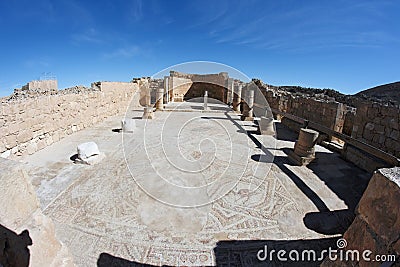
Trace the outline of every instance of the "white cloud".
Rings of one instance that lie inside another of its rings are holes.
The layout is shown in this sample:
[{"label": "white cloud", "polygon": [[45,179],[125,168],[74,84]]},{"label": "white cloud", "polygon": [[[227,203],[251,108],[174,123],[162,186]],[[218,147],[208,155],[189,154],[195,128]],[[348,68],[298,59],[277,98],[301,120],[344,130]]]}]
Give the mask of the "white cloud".
[{"label": "white cloud", "polygon": [[128,47],[125,47],[117,49],[108,53],[104,53],[103,56],[103,58],[107,59],[120,58],[130,58],[139,54],[140,52],[140,48],[137,46],[132,46]]},{"label": "white cloud", "polygon": [[96,44],[102,43],[105,41],[104,40],[98,32],[93,28],[90,28],[85,31],[80,33],[76,33],[71,35],[71,38],[74,44],[87,43],[98,43]]},{"label": "white cloud", "polygon": [[135,20],[133,21],[138,21],[142,19],[144,15],[143,14],[143,4],[142,0],[135,0],[133,1],[132,2],[131,9],[130,11],[131,19]]}]

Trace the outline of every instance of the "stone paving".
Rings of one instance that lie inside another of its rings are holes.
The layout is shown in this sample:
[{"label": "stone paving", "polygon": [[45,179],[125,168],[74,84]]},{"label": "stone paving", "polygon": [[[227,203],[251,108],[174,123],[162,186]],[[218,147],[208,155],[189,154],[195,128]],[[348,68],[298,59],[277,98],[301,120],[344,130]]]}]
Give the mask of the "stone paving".
[{"label": "stone paving", "polygon": [[[38,194],[43,212],[55,221],[57,237],[70,248],[77,266],[95,266],[102,252],[131,261],[156,265],[189,266],[214,265],[216,261],[213,250],[219,240],[293,240],[322,238],[326,236],[306,227],[303,222],[305,215],[311,212],[332,211],[353,208],[361,195],[370,175],[356,168],[325,148],[317,146],[316,151],[317,162],[307,167],[291,166],[287,160],[286,150],[293,147],[296,136],[277,123],[277,137],[257,135],[254,122],[241,122],[236,113],[217,105],[205,112],[190,105],[177,111],[156,112],[153,120],[136,119],[136,128],[134,134],[118,132],[122,117],[113,117],[90,129],[80,131],[24,159],[30,167],[30,176]],[[75,164],[71,159],[76,153],[77,144],[94,140],[107,157],[100,163],[94,166]],[[129,117],[140,118],[143,112],[131,111]]]}]

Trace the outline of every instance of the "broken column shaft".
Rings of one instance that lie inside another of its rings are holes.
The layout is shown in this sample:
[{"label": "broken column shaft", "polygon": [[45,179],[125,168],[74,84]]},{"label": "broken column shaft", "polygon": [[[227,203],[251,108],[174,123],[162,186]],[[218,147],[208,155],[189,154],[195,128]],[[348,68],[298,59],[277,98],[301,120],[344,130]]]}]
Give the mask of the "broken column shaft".
[{"label": "broken column shaft", "polygon": [[245,90],[245,99],[244,108],[241,119],[245,121],[253,121],[253,114],[254,96],[254,90],[249,89],[251,90]]},{"label": "broken column shaft", "polygon": [[317,141],[319,134],[317,131],[310,129],[301,128],[299,134],[298,140],[295,144],[294,149],[289,155],[289,159],[295,164],[300,165],[307,165],[312,161],[315,159],[315,145]]},{"label": "broken column shaft", "polygon": [[164,90],[163,88],[158,88],[156,92],[156,110],[163,110],[164,107],[163,106]]},{"label": "broken column shaft", "polygon": [[234,93],[232,107],[233,105],[233,110],[237,112],[240,112],[241,95],[242,93],[242,84],[238,84],[238,85],[235,89]]}]

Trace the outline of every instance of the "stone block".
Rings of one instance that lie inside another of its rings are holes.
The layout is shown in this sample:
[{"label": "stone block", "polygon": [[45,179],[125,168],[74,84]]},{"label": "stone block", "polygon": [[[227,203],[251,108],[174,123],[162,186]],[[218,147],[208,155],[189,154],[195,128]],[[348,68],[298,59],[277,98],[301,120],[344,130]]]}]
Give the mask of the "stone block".
[{"label": "stone block", "polygon": [[373,136],[372,131],[366,128],[364,131],[362,136],[367,140],[372,140],[373,138]]},{"label": "stone block", "polygon": [[394,253],[397,253],[395,254],[400,255],[400,239],[398,240],[396,240],[398,241],[394,243],[393,248]]},{"label": "stone block", "polygon": [[375,125],[374,131],[379,134],[384,134],[385,130],[385,127],[382,125]]},{"label": "stone block", "polygon": [[6,148],[10,149],[11,148],[16,146],[17,144],[17,140],[16,135],[12,134],[13,135],[9,135],[5,137]]},{"label": "stone block", "polygon": [[121,122],[121,128],[123,132],[127,132],[131,133],[134,132],[135,126],[136,128],[136,123],[134,119],[123,119]]},{"label": "stone block", "polygon": [[275,134],[275,130],[274,125],[273,118],[267,118],[262,116],[259,121],[259,131],[261,135],[273,135]]},{"label": "stone block", "polygon": [[44,139],[42,139],[38,141],[37,144],[37,150],[40,150],[46,147],[46,143]]},{"label": "stone block", "polygon": [[397,141],[399,140],[399,131],[397,130],[392,130],[390,134],[390,138],[391,138]]},{"label": "stone block", "polygon": [[27,142],[33,138],[33,133],[32,131],[27,129],[28,130],[23,130],[19,132],[16,138],[17,138],[17,141],[19,144]]},{"label": "stone block", "polygon": [[30,142],[27,146],[27,153],[30,155],[34,154],[37,150],[37,146],[35,142]]},{"label": "stone block", "polygon": [[364,128],[370,131],[374,130],[375,126],[375,124],[370,122],[369,122],[365,124]]},{"label": "stone block", "polygon": [[390,118],[389,124],[390,128],[394,129],[399,130],[399,123],[397,119],[393,118],[391,120]]},{"label": "stone block", "polygon": [[15,123],[16,122],[12,122],[10,123],[6,126],[8,130],[9,135],[10,134],[14,134],[18,133],[18,132],[20,129],[19,124]]},{"label": "stone block", "polygon": [[154,117],[153,107],[146,107],[144,108],[144,112],[142,118],[143,119],[153,119]]},{"label": "stone block", "polygon": [[44,139],[46,143],[46,146],[48,146],[52,144],[53,142],[52,136],[48,135],[50,136],[46,136],[46,138]]},{"label": "stone block", "polygon": [[357,210],[357,212],[375,233],[381,237],[389,243],[396,241],[400,235],[400,207],[399,203],[400,195],[400,167],[380,169],[375,172],[369,183],[369,184],[360,201]]},{"label": "stone block", "polygon": [[352,224],[344,234],[343,237],[347,242],[347,247],[346,245],[345,250],[358,250],[360,253],[360,260],[358,263],[359,266],[380,266],[380,263],[376,262],[376,263],[369,261],[370,262],[365,261],[362,257],[362,252],[369,249],[372,253],[369,257],[374,260],[375,255],[387,253],[387,247],[383,240],[376,236],[373,231],[369,228],[368,224],[364,221],[358,216],[355,219]]},{"label": "stone block", "polygon": [[100,152],[96,143],[94,142],[85,142],[87,143],[83,143],[77,146],[77,150],[78,158],[82,160],[88,159],[89,157],[100,154]]}]

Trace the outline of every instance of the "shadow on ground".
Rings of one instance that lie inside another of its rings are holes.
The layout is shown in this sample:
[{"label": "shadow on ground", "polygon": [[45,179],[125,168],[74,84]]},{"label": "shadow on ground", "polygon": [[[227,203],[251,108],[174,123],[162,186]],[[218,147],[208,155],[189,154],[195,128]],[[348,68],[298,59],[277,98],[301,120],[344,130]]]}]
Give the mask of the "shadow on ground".
[{"label": "shadow on ground", "polygon": [[32,240],[29,234],[29,230],[25,230],[19,235],[7,228],[0,224],[0,266],[9,267],[9,266],[22,267],[28,267],[30,260],[30,252],[28,246],[32,245]]},{"label": "shadow on ground", "polygon": [[[351,224],[354,218],[354,211],[360,199],[368,184],[371,174],[342,159],[338,153],[332,152],[316,152],[316,160],[304,168],[308,168],[333,192],[347,205],[348,209],[331,211],[321,197],[311,188],[295,173],[287,166],[292,165],[287,156],[274,156],[271,152],[269,148],[263,146],[257,138],[258,131],[247,131],[239,124],[227,113],[225,113],[226,117],[232,120],[233,124],[237,126],[239,132],[246,134],[253,142],[264,154],[252,155],[251,158],[258,162],[269,162],[272,158],[274,164],[288,177],[292,180],[295,185],[314,203],[319,212],[314,212],[306,214],[303,220],[306,227],[316,232],[323,234],[343,234]],[[276,132],[276,136],[278,140],[294,142],[297,140],[297,134],[279,122],[275,124]],[[285,147],[281,149],[286,155],[292,148]]]},{"label": "shadow on ground", "polygon": [[[216,266],[241,266],[245,267],[270,266],[319,266],[326,256],[328,255],[326,251],[330,248],[337,249],[336,242],[339,237],[331,238],[304,240],[265,240],[219,241],[214,249],[214,254]],[[149,267],[156,266],[123,259],[103,252],[99,257],[97,263],[97,267],[136,267],[140,266]],[[286,252],[280,255],[281,261],[276,254],[281,250]]]}]

